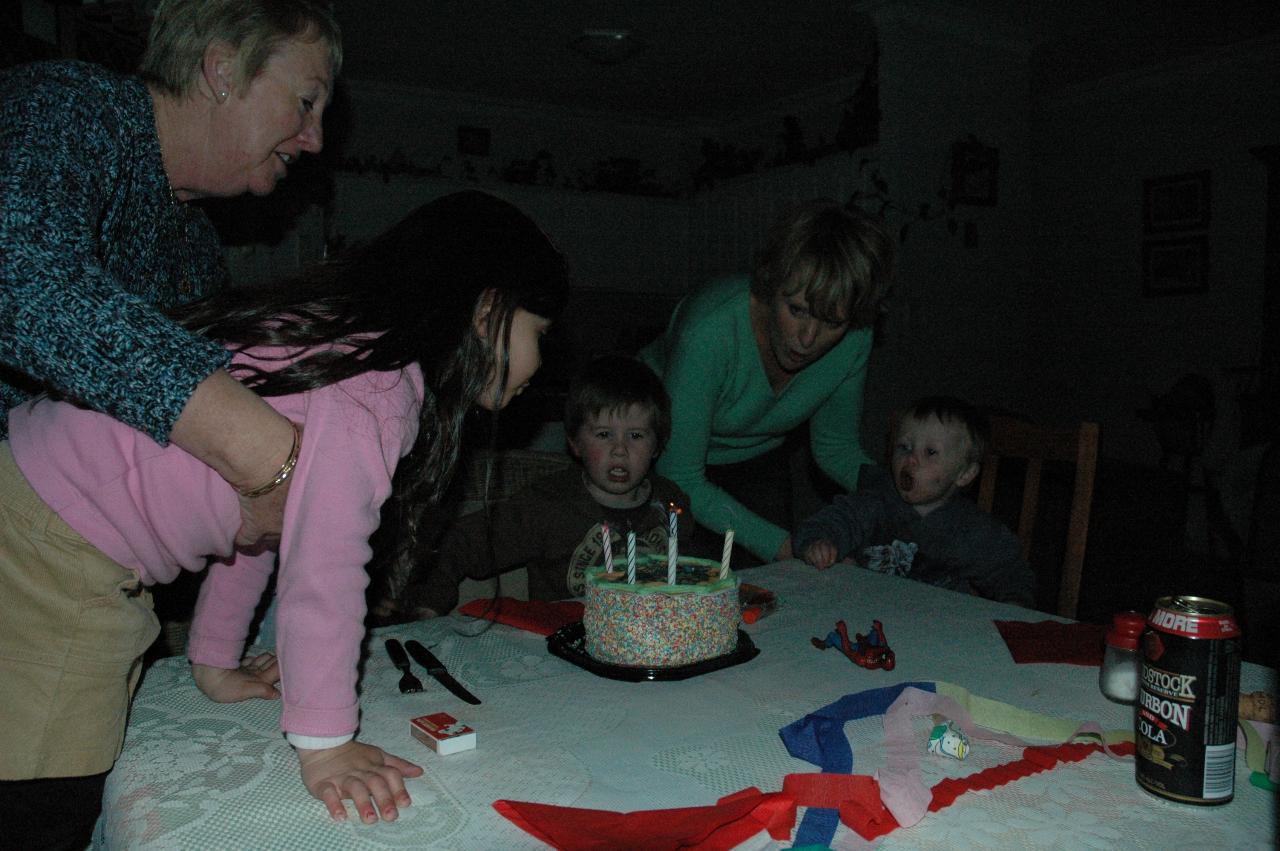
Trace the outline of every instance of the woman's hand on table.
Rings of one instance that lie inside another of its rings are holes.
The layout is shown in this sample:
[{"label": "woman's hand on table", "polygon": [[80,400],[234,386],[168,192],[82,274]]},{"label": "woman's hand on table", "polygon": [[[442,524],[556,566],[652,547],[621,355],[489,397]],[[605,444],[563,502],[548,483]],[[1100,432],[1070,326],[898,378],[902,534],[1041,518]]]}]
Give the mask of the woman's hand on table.
[{"label": "woman's hand on table", "polygon": [[825,570],[835,562],[838,554],[835,545],[827,539],[820,539],[806,547],[801,555],[802,559],[820,570]]},{"label": "woman's hand on table", "polygon": [[392,821],[398,817],[400,807],[409,807],[413,802],[404,787],[404,777],[419,777],[423,772],[421,767],[388,753],[377,747],[352,740],[338,747],[316,750],[297,748],[303,782],[312,796],[323,802],[334,820],[346,821],[347,813],[342,801],[347,798],[354,803],[362,823],[371,824],[379,820]]},{"label": "woman's hand on table", "polygon": [[265,653],[243,659],[239,668],[229,669],[192,663],[193,677],[199,689],[214,702],[225,703],[238,702],[254,698],[279,699],[280,694],[275,685],[280,679],[278,659],[271,653]]}]

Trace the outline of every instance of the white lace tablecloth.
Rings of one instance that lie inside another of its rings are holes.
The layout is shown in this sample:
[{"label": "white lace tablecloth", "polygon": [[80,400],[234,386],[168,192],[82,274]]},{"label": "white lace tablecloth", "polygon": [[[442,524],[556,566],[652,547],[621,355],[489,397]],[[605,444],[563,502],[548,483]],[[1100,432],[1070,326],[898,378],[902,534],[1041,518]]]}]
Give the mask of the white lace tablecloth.
[{"label": "white lace tablecloth", "polygon": [[[362,739],[422,764],[426,775],[407,782],[415,804],[390,824],[333,823],[301,785],[295,757],[278,731],[278,705],[264,701],[217,706],[194,687],[185,658],[162,660],[148,672],[135,701],[124,752],[109,780],[96,846],[113,849],[336,849],[389,848],[512,849],[547,847],[496,813],[491,803],[503,799],[621,811],[706,805],[748,786],[776,792],[787,773],[815,771],[814,766],[787,755],[778,729],[847,694],[909,680],[941,680],[1028,710],[1120,728],[1130,724],[1130,711],[1100,697],[1096,668],[1051,664],[1015,665],[991,619],[1040,620],[1048,616],[842,565],[820,573],[794,562],[757,568],[741,575],[778,593],[780,610],[746,629],[762,652],[745,664],[680,682],[628,683],[599,678],[547,653],[543,637],[498,625],[473,638],[460,633],[475,626],[457,616],[381,630],[373,637],[362,681]],[[1221,807],[1198,807],[1171,803],[1147,794],[1135,784],[1132,764],[1099,755],[989,791],[965,794],[952,806],[875,842],[882,848],[1242,848],[1274,846],[1277,796],[1249,784],[1242,757],[1238,761],[1235,801]],[[469,707],[421,672],[425,692],[402,696],[381,640],[390,636],[419,639],[484,703]],[[864,670],[833,650],[820,652],[809,643],[844,618],[852,632],[865,632],[877,617],[898,657],[893,672]],[[409,718],[445,710],[478,730],[478,749],[441,758],[409,736]],[[1017,758],[1017,749],[979,743],[964,762],[932,757],[923,761],[926,783]],[[883,732],[877,718],[847,724],[856,773],[875,773]],[[1275,690],[1275,672],[1246,664],[1242,688]],[[842,826],[832,847],[853,849],[866,843]],[[743,848],[785,848],[762,833]]]}]

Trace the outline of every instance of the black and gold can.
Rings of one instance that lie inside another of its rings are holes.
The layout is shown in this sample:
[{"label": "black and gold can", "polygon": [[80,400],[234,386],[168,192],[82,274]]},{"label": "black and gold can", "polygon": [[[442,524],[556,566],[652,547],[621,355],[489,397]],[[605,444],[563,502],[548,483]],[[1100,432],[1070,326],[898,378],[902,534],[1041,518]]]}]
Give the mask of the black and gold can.
[{"label": "black and gold can", "polygon": [[1149,792],[1174,801],[1207,805],[1229,803],[1234,793],[1237,718],[1241,655],[1240,629],[1229,604],[1194,596],[1160,597],[1149,616],[1142,638],[1142,660],[1135,717],[1136,781]]}]

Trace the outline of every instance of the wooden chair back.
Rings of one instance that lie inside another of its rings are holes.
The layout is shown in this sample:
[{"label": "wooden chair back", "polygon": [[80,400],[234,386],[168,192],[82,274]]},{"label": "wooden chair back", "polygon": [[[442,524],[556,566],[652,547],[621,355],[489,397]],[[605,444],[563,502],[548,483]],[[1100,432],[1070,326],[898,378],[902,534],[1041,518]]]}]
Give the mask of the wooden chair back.
[{"label": "wooden chair back", "polygon": [[[509,498],[537,479],[574,465],[573,459],[568,454],[533,450],[514,449],[497,451],[478,451],[466,459],[456,472],[457,500],[452,516],[443,512],[429,513],[426,522],[433,525],[420,533],[429,538],[439,538],[456,518],[483,510],[486,498],[492,503]],[[528,600],[527,571],[521,568],[506,574],[500,579],[474,580],[466,577],[460,585],[459,602],[464,603],[475,598],[491,596],[498,587],[504,596]],[[377,578],[385,587],[384,596],[400,602],[414,575],[423,568],[417,559],[403,559],[385,568],[385,574]]]},{"label": "wooden chair back", "polygon": [[[483,509],[485,497],[494,503],[511,497],[539,478],[573,466],[575,461],[566,453],[519,449],[476,453],[459,473],[462,477],[461,501],[458,507],[458,516]],[[500,578],[481,580],[464,578],[459,586],[458,605],[479,598],[492,597],[495,593],[521,600],[529,600],[527,569],[519,568],[505,574]]]},{"label": "wooden chair back", "polygon": [[1082,422],[1072,427],[1043,426],[1010,416],[992,415],[990,419],[991,433],[979,480],[978,506],[988,513],[992,512],[1000,463],[1003,458],[1025,459],[1026,465],[1017,529],[1024,558],[1029,560],[1039,503],[1042,466],[1045,461],[1064,462],[1074,466],[1074,478],[1057,607],[1058,615],[1074,618],[1077,613],[1098,456],[1099,426],[1093,422]]},{"label": "wooden chair back", "polygon": [[521,449],[476,452],[458,472],[461,478],[461,502],[457,513],[463,514],[480,509],[486,497],[492,502],[509,498],[539,478],[572,466],[576,463],[568,453]]}]

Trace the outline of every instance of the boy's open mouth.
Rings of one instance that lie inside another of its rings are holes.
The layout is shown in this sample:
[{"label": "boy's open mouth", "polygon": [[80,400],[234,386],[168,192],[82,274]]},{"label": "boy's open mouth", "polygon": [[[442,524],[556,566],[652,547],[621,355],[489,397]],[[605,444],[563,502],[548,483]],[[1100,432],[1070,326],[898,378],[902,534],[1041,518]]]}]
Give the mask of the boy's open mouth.
[{"label": "boy's open mouth", "polygon": [[912,474],[904,471],[899,476],[899,489],[903,492],[909,492],[912,490],[914,483],[914,478]]}]

